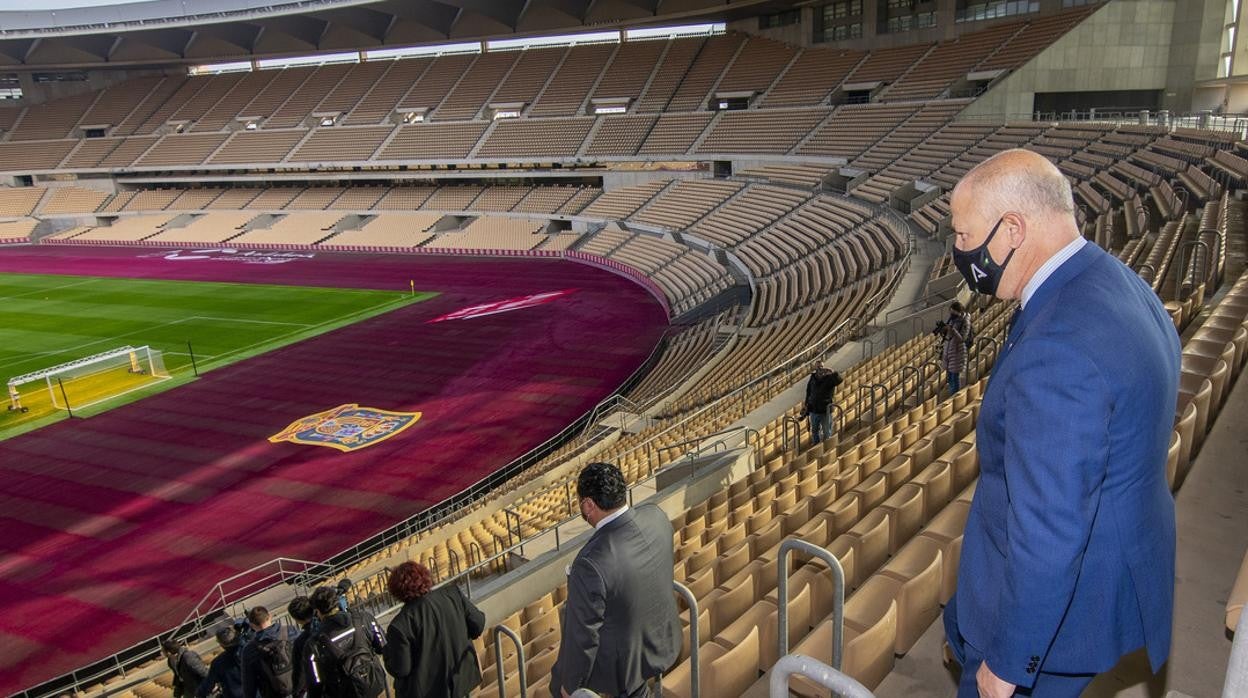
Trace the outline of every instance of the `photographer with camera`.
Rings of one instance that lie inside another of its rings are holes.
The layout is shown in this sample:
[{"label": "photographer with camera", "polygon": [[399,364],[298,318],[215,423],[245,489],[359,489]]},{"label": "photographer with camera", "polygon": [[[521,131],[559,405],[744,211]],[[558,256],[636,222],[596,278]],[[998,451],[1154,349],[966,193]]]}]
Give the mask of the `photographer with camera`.
[{"label": "photographer with camera", "polygon": [[941,351],[941,368],[946,371],[950,395],[955,394],[961,387],[960,375],[964,369],[967,358],[967,353],[972,343],[972,330],[965,310],[960,302],[954,301],[950,306],[950,314],[948,320],[938,322],[932,333],[943,340]]}]

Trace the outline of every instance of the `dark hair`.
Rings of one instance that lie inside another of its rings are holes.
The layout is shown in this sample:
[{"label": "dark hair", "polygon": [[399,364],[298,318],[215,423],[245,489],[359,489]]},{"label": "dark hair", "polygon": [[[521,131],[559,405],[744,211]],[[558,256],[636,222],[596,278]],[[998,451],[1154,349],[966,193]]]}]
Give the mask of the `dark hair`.
[{"label": "dark hair", "polygon": [[249,623],[256,627],[260,627],[270,620],[270,613],[264,606],[255,606],[247,611],[246,616]]},{"label": "dark hair", "polygon": [[310,596],[310,602],[313,609],[322,614],[328,615],[336,609],[338,605],[338,592],[335,588],[327,586],[322,586],[315,589]]},{"label": "dark hair", "polygon": [[238,642],[238,632],[231,624],[218,629],[215,634],[215,638],[219,645],[224,648],[229,648],[235,646]]},{"label": "dark hair", "polygon": [[287,608],[288,613],[296,622],[303,623],[311,620],[314,614],[313,608],[310,599],[306,596],[299,595],[295,597],[289,604]]},{"label": "dark hair", "polygon": [[579,474],[577,484],[578,498],[590,498],[601,510],[612,510],[625,505],[627,494],[627,484],[621,471],[616,465],[602,462],[595,462],[587,465]]},{"label": "dark hair", "polygon": [[960,314],[964,313],[964,308],[962,304],[958,301],[954,301],[950,306],[951,311]]},{"label": "dark hair", "polygon": [[352,581],[348,578],[343,578],[337,583],[336,588],[340,594],[346,594],[352,587]]},{"label": "dark hair", "polygon": [[408,561],[399,565],[391,572],[388,582],[389,591],[395,598],[404,603],[414,600],[428,594],[433,585],[433,578],[428,568],[422,564],[412,561]]},{"label": "dark hair", "polygon": [[163,651],[170,654],[179,652],[185,645],[184,642],[171,638],[161,641],[161,646]]}]

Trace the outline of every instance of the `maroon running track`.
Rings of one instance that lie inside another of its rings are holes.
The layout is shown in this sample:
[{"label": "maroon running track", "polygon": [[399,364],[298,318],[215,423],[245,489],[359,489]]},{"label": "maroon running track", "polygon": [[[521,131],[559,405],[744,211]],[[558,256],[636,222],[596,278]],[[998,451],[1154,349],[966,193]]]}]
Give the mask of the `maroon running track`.
[{"label": "maroon running track", "polygon": [[[153,249],[41,246],[0,249],[0,271],[394,289],[415,285],[440,296],[210,373],[198,381],[86,420],[68,420],[0,443],[0,692],[6,695],[62,674],[171,628],[220,580],[280,556],[320,561],[470,486],[562,429],[624,381],[647,358],[667,324],[660,305],[635,283],[601,270],[565,261],[328,254],[269,266],[214,259],[183,260]],[[346,403],[424,414],[415,425],[391,439],[355,452],[266,440],[294,420]],[[574,292],[544,305],[463,320],[426,322],[467,306],[567,288]]]}]

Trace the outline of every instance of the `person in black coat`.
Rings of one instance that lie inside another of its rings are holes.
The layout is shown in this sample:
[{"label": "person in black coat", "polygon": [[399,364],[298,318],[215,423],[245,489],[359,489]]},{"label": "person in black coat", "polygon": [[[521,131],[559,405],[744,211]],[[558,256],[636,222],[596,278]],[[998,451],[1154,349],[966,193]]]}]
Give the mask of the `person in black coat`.
[{"label": "person in black coat", "polygon": [[222,650],[210,663],[206,678],[201,681],[195,694],[197,698],[206,698],[219,686],[221,698],[243,698],[241,664],[242,644],[238,630],[233,626],[224,626],[215,633],[215,637]]},{"label": "person in black coat", "polygon": [[485,615],[464,596],[457,586],[451,584],[432,590],[432,576],[425,566],[409,561],[398,566],[389,577],[389,590],[404,605],[389,625],[384,653],[385,667],[395,679],[396,698],[462,698],[480,683],[482,677],[472,639],[480,637],[485,627]]},{"label": "person in black coat", "polygon": [[196,694],[200,684],[208,673],[208,669],[199,654],[188,648],[184,642],[171,639],[162,642],[162,650],[165,656],[169,667],[173,673],[173,698],[193,698]]},{"label": "person in black coat", "polygon": [[829,411],[833,402],[835,389],[843,380],[838,372],[827,369],[822,362],[818,362],[807,383],[802,415],[809,417],[812,446],[832,436],[831,418]]}]

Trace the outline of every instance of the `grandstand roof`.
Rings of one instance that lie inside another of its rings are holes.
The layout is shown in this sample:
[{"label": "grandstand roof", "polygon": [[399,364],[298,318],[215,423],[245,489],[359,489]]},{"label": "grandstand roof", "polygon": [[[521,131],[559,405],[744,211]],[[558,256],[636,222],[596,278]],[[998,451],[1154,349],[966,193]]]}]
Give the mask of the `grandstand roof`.
[{"label": "grandstand roof", "polygon": [[792,4],[784,0],[740,0],[729,5],[715,0],[218,0],[190,3],[179,0],[151,0],[99,6],[66,8],[54,10],[0,10],[0,67],[101,67],[105,65],[148,65],[203,62],[484,39],[510,35],[553,33],[586,28],[601,29],[688,20],[731,19],[774,5]]}]

